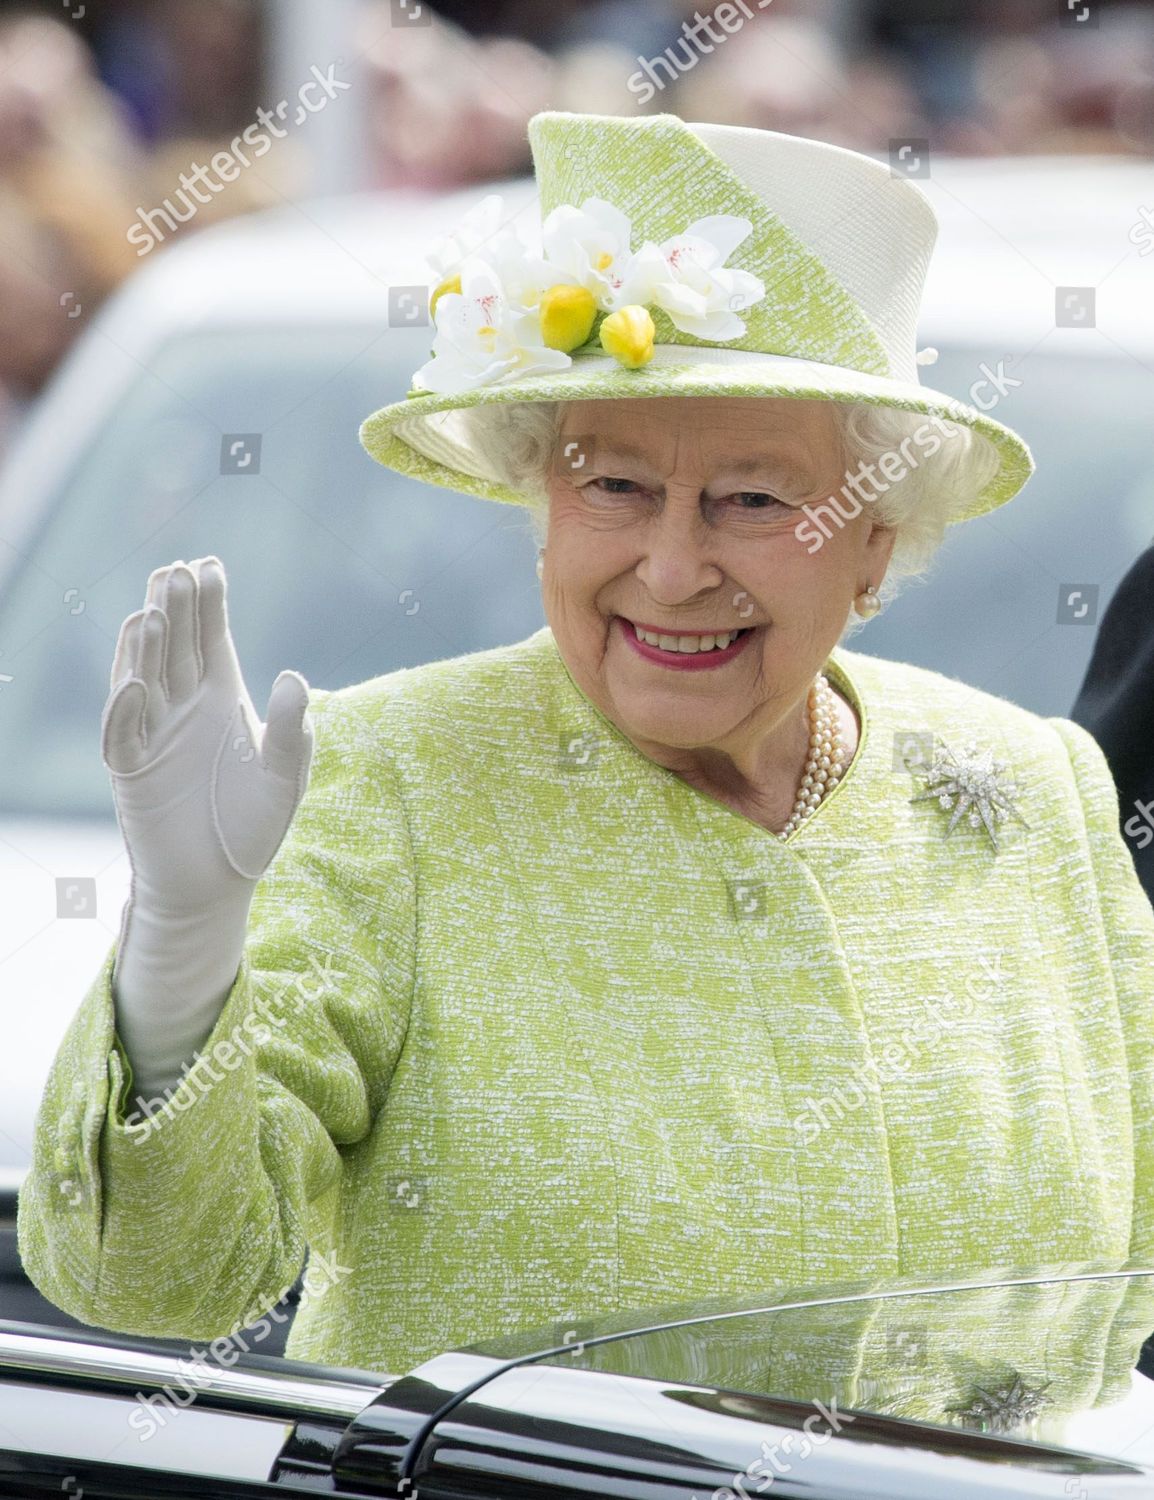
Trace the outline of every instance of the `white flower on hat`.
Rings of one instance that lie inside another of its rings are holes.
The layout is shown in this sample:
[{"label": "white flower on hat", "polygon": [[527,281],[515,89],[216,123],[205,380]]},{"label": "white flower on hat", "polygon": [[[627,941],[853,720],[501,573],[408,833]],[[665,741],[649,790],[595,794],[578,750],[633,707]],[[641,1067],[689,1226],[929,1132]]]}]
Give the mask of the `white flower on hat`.
[{"label": "white flower on hat", "polygon": [[501,194],[490,194],[464,215],[454,232],[438,239],[425,255],[435,279],[430,305],[434,311],[441,297],[448,293],[461,291],[461,270],[467,258],[479,257],[491,265],[500,279],[507,297],[528,307],[536,304],[542,285],[548,281],[549,273],[545,264],[514,228],[503,223],[504,209]]},{"label": "white flower on hat", "polygon": [[482,256],[470,256],[461,264],[461,292],[447,291],[437,299],[435,314],[437,330],[433,345],[433,357],[413,375],[413,387],[436,393],[455,394],[480,386],[567,367],[571,362],[568,355],[544,345],[538,314],[510,298],[494,268]]},{"label": "white flower on hat", "polygon": [[[570,365],[570,353],[599,335],[601,347],[631,369],[652,359],[655,332],[646,305],[662,308],[680,331],[708,341],[724,342],[743,336],[747,326],[736,314],[764,297],[764,283],[750,272],[725,267],[725,261],[752,231],[750,220],[730,214],[701,218],[661,245],[648,241],[633,252],[631,219],[613,204],[595,197],[553,208],[542,225],[540,252],[502,224],[502,199],[492,193],[464,217],[456,230],[436,243],[427,258],[439,280],[429,301],[437,331],[432,358],[413,376],[413,388],[448,394]],[[600,335],[593,332],[599,315],[603,318]]]},{"label": "white flower on hat", "polygon": [[677,330],[710,341],[727,341],[743,336],[747,326],[736,313],[749,307],[766,295],[763,281],[747,271],[725,267],[724,263],[752,230],[749,219],[732,215],[711,215],[693,222],[683,233],[663,242],[659,248],[668,273],[654,285],[651,300],[668,314]]},{"label": "white flower on hat", "polygon": [[502,200],[499,194],[489,194],[465,214],[454,231],[437,239],[426,254],[426,258],[440,281],[458,274],[464,261],[494,239],[501,232]]},{"label": "white flower on hat", "polygon": [[652,300],[652,287],[665,268],[659,250],[649,241],[635,254],[631,249],[632,227],[628,216],[606,200],[589,197],[579,208],[566,204],[553,209],[542,224],[542,247],[553,281],[583,286],[591,293],[600,311],[611,312],[631,303],[642,303]]}]

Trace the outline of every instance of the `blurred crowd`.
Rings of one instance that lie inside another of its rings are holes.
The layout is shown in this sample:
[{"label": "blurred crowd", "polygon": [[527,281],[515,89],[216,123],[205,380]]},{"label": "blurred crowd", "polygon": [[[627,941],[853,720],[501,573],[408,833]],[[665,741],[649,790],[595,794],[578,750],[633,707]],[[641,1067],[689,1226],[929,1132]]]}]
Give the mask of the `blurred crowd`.
[{"label": "blurred crowd", "polygon": [[[927,137],[937,150],[965,153],[1095,152],[1154,155],[1154,6],[1092,0],[812,0],[747,0],[743,31],[709,47],[686,43],[684,29],[719,6],[671,0],[439,0],[360,0],[356,46],[368,85],[357,112],[364,140],[363,186],[451,187],[527,170],[526,119],[542,107],[613,113],[670,110],[685,117],[779,129],[882,153],[893,137]],[[8,4],[0,0],[0,391],[17,406],[36,394],[91,310],[140,263],[127,232],[142,208],[162,202],[191,162],[206,160],[250,125],[268,93],[271,35],[292,0],[148,0]],[[163,242],[226,217],[289,198],[301,186],[299,142],[232,180]],[[638,79],[661,80],[645,96]]]}]

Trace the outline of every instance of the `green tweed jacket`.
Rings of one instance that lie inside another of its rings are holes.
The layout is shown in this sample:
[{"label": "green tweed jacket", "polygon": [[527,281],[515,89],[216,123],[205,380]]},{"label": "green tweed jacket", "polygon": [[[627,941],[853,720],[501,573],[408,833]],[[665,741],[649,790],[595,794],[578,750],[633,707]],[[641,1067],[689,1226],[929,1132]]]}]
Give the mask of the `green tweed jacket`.
[{"label": "green tweed jacket", "polygon": [[[519,643],[309,694],[316,735],[310,787],[254,898],[244,959],[216,1027],[180,1086],[150,1120],[125,1118],[133,1080],[114,1026],[111,949],[60,1045],[37,1117],[33,1164],[19,1198],[18,1247],[30,1277],[49,1299],[82,1321],[129,1333],[209,1340],[228,1336],[273,1305],[309,1259],[310,1282],[288,1339],[290,1356],[400,1372],[447,1347],[644,1305],[752,1292],[773,1284],[970,1274],[990,1266],[1154,1259],[1154,916],[1119,831],[1117,795],[1098,744],[1071,720],[1044,718],[934,672],[837,647],[826,669],[856,703],[863,729],[851,768],[815,815],[785,842],[644,756],[575,686],[547,626]],[[1000,824],[997,847],[964,819],[947,838],[950,815],[901,761],[908,736],[991,749],[1013,772],[1021,818]]]}]

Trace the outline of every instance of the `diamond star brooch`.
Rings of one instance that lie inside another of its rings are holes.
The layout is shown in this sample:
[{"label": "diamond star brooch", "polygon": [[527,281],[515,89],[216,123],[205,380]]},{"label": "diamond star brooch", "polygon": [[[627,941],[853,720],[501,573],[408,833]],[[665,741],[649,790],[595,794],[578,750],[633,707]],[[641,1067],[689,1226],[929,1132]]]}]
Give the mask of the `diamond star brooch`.
[{"label": "diamond star brooch", "polygon": [[1031,1387],[1016,1373],[1013,1380],[989,1390],[976,1386],[968,1405],[949,1409],[968,1425],[974,1425],[987,1432],[1007,1433],[1018,1427],[1035,1420],[1049,1403],[1045,1393],[1051,1381],[1039,1387]]},{"label": "diamond star brooch", "polygon": [[946,833],[948,838],[964,816],[973,827],[983,826],[996,852],[999,848],[996,829],[997,821],[1012,816],[1026,827],[1030,826],[1017,810],[1013,802],[1018,791],[1012,779],[1003,779],[1007,763],[995,758],[991,749],[979,747],[976,742],[970,741],[960,756],[943,743],[935,746],[932,762],[928,768],[914,766],[909,769],[925,780],[928,789],[909,800],[913,802],[935,798],[943,809],[953,811]]}]

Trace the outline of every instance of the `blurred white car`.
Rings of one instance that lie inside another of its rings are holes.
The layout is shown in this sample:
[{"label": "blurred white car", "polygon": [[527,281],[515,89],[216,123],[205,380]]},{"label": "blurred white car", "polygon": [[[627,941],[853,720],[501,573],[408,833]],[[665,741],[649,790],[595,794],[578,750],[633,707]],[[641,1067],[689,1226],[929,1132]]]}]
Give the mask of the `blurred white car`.
[{"label": "blurred white car", "polygon": [[[407,481],[376,466],[358,446],[357,425],[372,409],[404,394],[410,373],[427,358],[431,331],[407,321],[428,275],[421,251],[481,195],[477,188],[450,198],[366,197],[293,206],[212,229],[152,259],[96,317],[30,418],[0,480],[0,970],[5,1047],[0,1063],[0,1187],[11,1192],[30,1156],[34,1113],[57,1045],[117,932],[129,875],[99,748],[100,720],[119,623],[142,603],[149,571],[175,559],[217,553],[228,568],[232,629],[258,712],[281,668],[298,668],[312,685],[333,689],[392,669],[522,638],[543,623],[527,520],[519,510]],[[854,639],[854,648],[927,665],[1046,714],[1068,714],[1090,653],[1097,614],[1154,529],[1154,301],[1149,291],[1154,265],[1136,231],[1154,198],[1145,164],[1083,158],[936,162],[925,188],[943,225],[928,283],[920,343],[940,350],[924,381],[985,405],[1030,441],[1039,471],[1014,503],[951,534],[929,588],[915,586]],[[496,185],[529,224],[537,211],[531,182]],[[0,1232],[0,1278],[18,1275]]]}]

